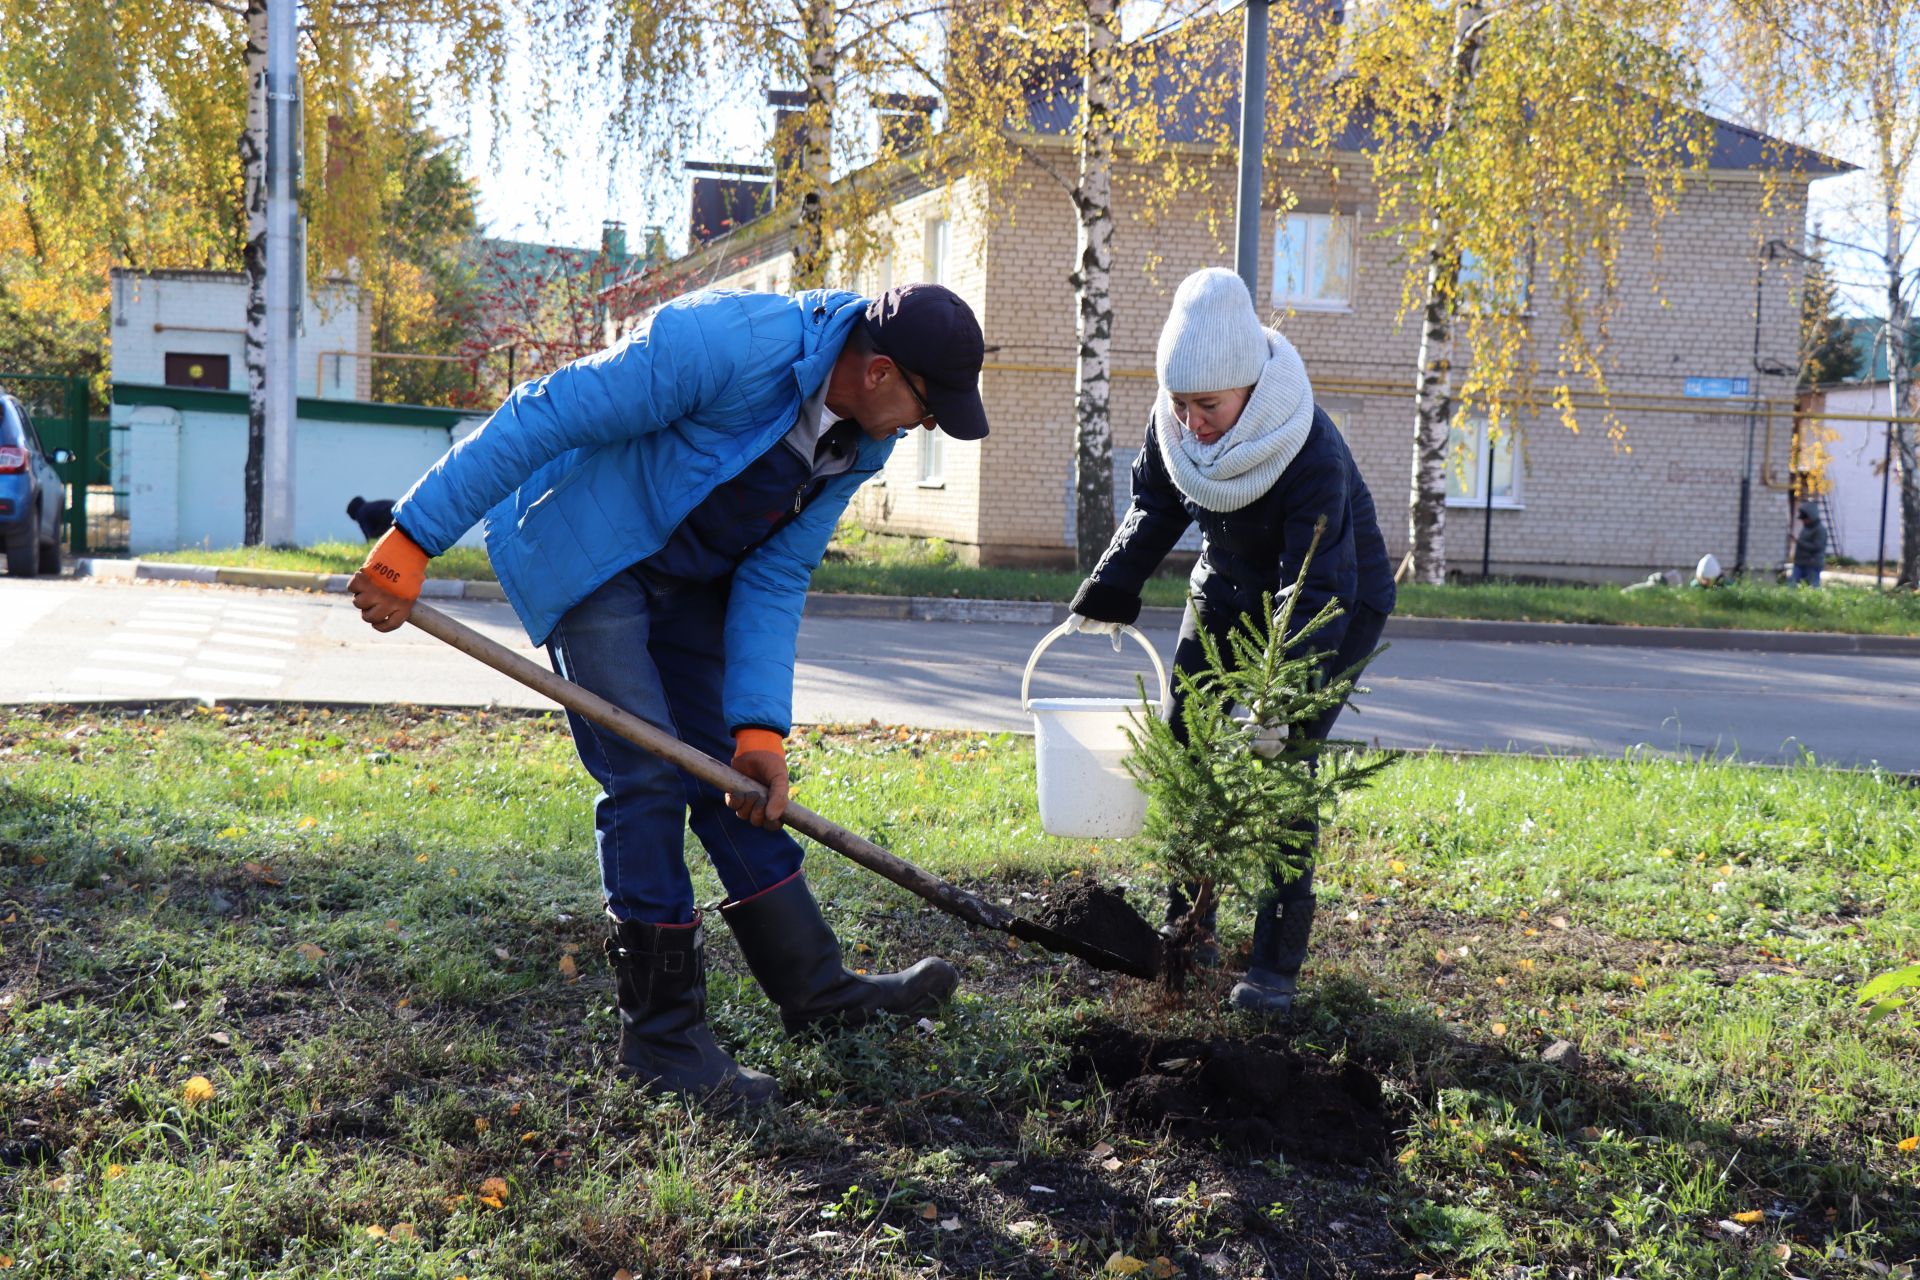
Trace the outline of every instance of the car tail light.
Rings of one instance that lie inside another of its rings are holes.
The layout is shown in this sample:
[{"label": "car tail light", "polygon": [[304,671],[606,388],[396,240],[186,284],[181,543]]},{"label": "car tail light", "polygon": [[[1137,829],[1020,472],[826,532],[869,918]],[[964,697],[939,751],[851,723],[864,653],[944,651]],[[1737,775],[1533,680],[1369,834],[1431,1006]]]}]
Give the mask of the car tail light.
[{"label": "car tail light", "polygon": [[27,456],[25,450],[17,447],[0,446],[0,474],[18,473],[26,470]]}]

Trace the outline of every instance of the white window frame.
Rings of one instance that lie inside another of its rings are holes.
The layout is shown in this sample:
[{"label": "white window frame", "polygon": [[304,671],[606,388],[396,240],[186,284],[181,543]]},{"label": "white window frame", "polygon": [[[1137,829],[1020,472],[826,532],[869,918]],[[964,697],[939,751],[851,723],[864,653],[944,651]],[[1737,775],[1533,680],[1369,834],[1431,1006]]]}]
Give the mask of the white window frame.
[{"label": "white window frame", "polygon": [[923,278],[926,282],[944,285],[948,284],[947,275],[950,263],[951,231],[950,220],[943,215],[928,218],[925,223],[923,237]]},{"label": "white window frame", "polygon": [[945,436],[937,429],[929,430],[915,428],[915,434],[918,438],[918,488],[944,488],[946,481],[944,468],[945,458]]},{"label": "white window frame", "polygon": [[[1295,209],[1277,215],[1273,235],[1273,273],[1270,297],[1271,305],[1277,309],[1342,313],[1352,313],[1357,259],[1356,219],[1352,214]],[[1345,241],[1347,265],[1345,294],[1341,297],[1319,296],[1288,291],[1288,247],[1297,235],[1304,246],[1301,258],[1302,276],[1310,279],[1315,273],[1315,262],[1308,257],[1313,243],[1312,230],[1316,224],[1324,224],[1328,238],[1338,235]]]},{"label": "white window frame", "polygon": [[[1450,432],[1445,466],[1449,488],[1445,503],[1449,508],[1484,509],[1487,505],[1482,489],[1487,480],[1484,462],[1489,426],[1485,418],[1462,416]],[[1493,494],[1491,505],[1494,510],[1525,510],[1524,455],[1518,448],[1518,438],[1512,424],[1502,427],[1496,446],[1500,454],[1508,455],[1510,474],[1509,494]],[[1471,460],[1464,474],[1456,469],[1452,431],[1471,432]],[[1470,486],[1465,494],[1455,494],[1451,488],[1457,478]]]},{"label": "white window frame", "polygon": [[[1476,256],[1470,251],[1463,251],[1460,269],[1456,282],[1456,291],[1461,300],[1463,308],[1480,311],[1479,307],[1466,298],[1470,286],[1478,282],[1481,276]],[[1513,314],[1525,317],[1534,316],[1534,277],[1535,257],[1532,243],[1530,239],[1524,252],[1523,295],[1520,306]]]}]

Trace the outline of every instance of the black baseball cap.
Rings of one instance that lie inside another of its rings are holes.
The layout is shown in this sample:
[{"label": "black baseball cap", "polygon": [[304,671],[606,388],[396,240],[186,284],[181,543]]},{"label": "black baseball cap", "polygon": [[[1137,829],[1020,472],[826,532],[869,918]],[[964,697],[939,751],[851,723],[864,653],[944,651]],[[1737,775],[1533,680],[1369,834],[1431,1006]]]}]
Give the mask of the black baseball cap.
[{"label": "black baseball cap", "polygon": [[927,383],[925,397],[942,431],[958,440],[978,440],[988,435],[989,427],[979,391],[979,378],[986,351],[981,327],[968,304],[952,291],[938,284],[912,283],[891,288],[868,304],[863,321],[877,353],[888,356],[903,370],[918,375]]}]

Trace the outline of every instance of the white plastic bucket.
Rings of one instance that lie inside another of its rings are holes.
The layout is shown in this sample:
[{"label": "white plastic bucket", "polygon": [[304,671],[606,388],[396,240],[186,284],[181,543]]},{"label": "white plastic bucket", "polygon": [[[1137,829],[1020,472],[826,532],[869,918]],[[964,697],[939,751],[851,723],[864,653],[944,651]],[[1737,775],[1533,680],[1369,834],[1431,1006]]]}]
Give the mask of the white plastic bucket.
[{"label": "white plastic bucket", "polygon": [[[1143,709],[1138,698],[1029,698],[1032,673],[1042,653],[1069,630],[1064,622],[1039,642],[1026,665],[1021,687],[1022,706],[1034,717],[1039,812],[1043,828],[1051,835],[1064,837],[1123,838],[1138,834],[1145,819],[1146,797],[1123,764],[1132,749],[1126,733]],[[1153,713],[1164,716],[1168,698],[1167,672],[1152,644],[1136,629],[1128,625],[1121,630],[1144,647],[1156,672],[1158,700]]]}]

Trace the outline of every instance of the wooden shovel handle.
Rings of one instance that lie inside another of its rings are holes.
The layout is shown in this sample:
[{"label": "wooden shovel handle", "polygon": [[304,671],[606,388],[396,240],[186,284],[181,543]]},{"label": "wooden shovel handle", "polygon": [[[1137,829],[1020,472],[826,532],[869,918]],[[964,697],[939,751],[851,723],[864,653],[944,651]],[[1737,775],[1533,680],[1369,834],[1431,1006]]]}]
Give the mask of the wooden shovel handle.
[{"label": "wooden shovel handle", "polygon": [[[549,698],[565,708],[659,756],[702,781],[733,794],[763,794],[760,785],[712,757],[425,604],[416,602],[408,619],[416,627]],[[871,841],[790,800],[782,820],[792,828],[959,918],[989,929],[1010,933],[1015,917],[1010,913],[908,862]]]}]

